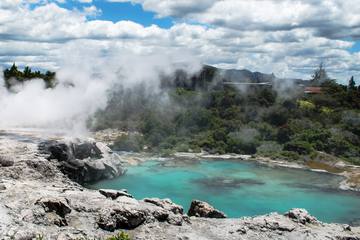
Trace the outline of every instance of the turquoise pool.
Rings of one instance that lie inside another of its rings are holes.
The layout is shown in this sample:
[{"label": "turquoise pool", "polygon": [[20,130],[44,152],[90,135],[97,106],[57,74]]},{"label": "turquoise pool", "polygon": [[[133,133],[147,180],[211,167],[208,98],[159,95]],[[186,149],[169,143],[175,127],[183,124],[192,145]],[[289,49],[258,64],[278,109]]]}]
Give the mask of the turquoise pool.
[{"label": "turquoise pool", "polygon": [[126,174],[120,178],[99,182],[90,187],[95,188],[105,188],[120,189],[125,188],[138,199],[149,197],[169,198],[181,205],[187,210],[192,199],[205,200],[231,217],[252,216],[276,211],[282,213],[291,208],[304,208],[321,220],[327,222],[333,222],[359,224],[360,214],[360,194],[347,191],[340,191],[336,187],[341,178],[333,175],[302,170],[282,168],[272,168],[252,162],[219,160],[209,161],[188,161],[184,162],[178,161],[162,162],[153,160],[138,166],[129,166]]}]

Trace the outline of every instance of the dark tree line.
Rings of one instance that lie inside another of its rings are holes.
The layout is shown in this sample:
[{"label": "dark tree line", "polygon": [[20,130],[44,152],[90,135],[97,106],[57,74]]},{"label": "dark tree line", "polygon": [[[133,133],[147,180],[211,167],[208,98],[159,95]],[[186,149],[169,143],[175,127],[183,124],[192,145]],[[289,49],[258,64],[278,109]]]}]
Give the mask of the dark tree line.
[{"label": "dark tree line", "polygon": [[5,85],[8,89],[10,89],[14,86],[18,84],[24,83],[25,81],[29,81],[33,79],[41,79],[45,82],[46,88],[51,88],[55,87],[56,83],[56,74],[55,72],[47,71],[43,73],[39,71],[32,71],[31,67],[26,66],[23,70],[24,71],[19,70],[15,63],[9,68],[4,70],[3,75],[4,75]]}]

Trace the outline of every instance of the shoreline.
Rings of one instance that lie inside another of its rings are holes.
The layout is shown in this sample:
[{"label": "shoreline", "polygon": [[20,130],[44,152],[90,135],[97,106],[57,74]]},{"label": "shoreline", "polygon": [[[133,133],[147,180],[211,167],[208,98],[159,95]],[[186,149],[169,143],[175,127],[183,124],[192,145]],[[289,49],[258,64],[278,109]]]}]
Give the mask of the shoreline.
[{"label": "shoreline", "polygon": [[[253,161],[271,167],[277,167],[297,169],[301,169],[321,173],[326,173],[341,176],[345,179],[339,183],[337,187],[339,190],[360,192],[360,166],[353,165],[345,162],[340,159],[334,162],[328,162],[312,160],[310,162],[311,164],[304,162],[294,162],[278,159],[272,159],[268,157],[256,155],[228,154],[210,154],[206,152],[197,153],[181,152],[177,152],[167,157],[160,157],[156,154],[145,152],[136,153],[130,152],[120,152],[119,155],[125,160],[123,163],[132,165],[136,165],[143,162],[154,159],[164,161],[171,159],[186,159],[209,160],[217,159],[243,161]],[[51,131],[28,128],[16,128],[14,129],[1,129],[0,133],[10,136],[12,133],[15,137],[24,137],[37,141],[41,139],[52,139],[56,140],[60,139],[69,138],[64,132],[52,129]],[[109,146],[116,137],[125,133],[122,131],[118,131],[114,133],[114,131],[106,130],[108,131],[90,132],[87,138],[102,142]]]},{"label": "shoreline", "polygon": [[[267,157],[259,156],[235,154],[222,154],[222,155],[203,153],[197,153],[177,152],[167,157],[162,157],[144,152],[144,153],[118,152],[118,154],[125,160],[124,162],[130,165],[138,165],[150,160],[164,161],[175,160],[188,160],[192,159],[201,161],[202,160],[213,160],[242,161],[255,162],[270,167],[275,167],[305,170],[320,173],[324,173],[343,177],[344,178],[336,187],[341,190],[348,191],[360,192],[360,182],[351,182],[355,179],[360,178],[360,166],[351,165],[343,162],[339,163],[335,163],[335,167],[322,162],[318,162],[320,166],[325,166],[322,168],[313,168],[305,163],[297,162],[291,162],[283,160],[273,159]],[[335,168],[339,171],[329,171],[329,168]]]},{"label": "shoreline", "polygon": [[[272,159],[268,157],[257,155],[225,154],[220,155],[216,154],[211,154],[204,152],[199,153],[177,152],[168,157],[162,158],[157,155],[146,152],[135,153],[123,152],[120,154],[128,160],[124,161],[128,164],[135,165],[148,160],[151,159],[165,160],[170,158],[175,159],[177,158],[182,159],[205,159],[207,160],[216,159],[246,161],[244,160],[253,161],[272,167],[279,167],[308,170],[315,172],[332,174],[344,177],[343,181],[339,183],[338,188],[344,190],[360,192],[360,166],[358,166],[347,163],[340,159],[338,159],[333,156],[318,152],[326,158],[333,159],[335,161],[313,160],[306,162],[295,162],[279,159]],[[117,137],[128,133],[123,131],[112,129],[106,129],[100,131],[92,132],[91,134],[94,139],[105,143],[109,146],[114,142]]]}]

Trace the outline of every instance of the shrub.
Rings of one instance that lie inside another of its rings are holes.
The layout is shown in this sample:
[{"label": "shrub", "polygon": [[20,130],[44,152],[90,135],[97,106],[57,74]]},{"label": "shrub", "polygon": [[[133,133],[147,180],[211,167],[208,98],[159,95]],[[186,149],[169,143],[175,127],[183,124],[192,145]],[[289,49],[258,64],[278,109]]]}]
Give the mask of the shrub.
[{"label": "shrub", "polygon": [[346,129],[360,136],[360,113],[355,111],[344,111],[342,115],[342,119],[341,121],[344,125]]},{"label": "shrub", "polygon": [[281,152],[283,148],[282,145],[279,144],[275,142],[263,142],[256,150],[257,154],[266,155],[273,154]]},{"label": "shrub", "polygon": [[258,140],[259,134],[257,130],[255,129],[247,128],[242,129],[242,130],[228,134],[227,145],[227,152],[237,153],[242,154],[255,154],[256,152],[256,148],[257,148],[259,144]]},{"label": "shrub", "polygon": [[170,149],[160,149],[159,151],[159,155],[162,157],[169,157],[173,155],[174,154],[174,150]]},{"label": "shrub", "polygon": [[127,135],[122,135],[117,138],[111,148],[117,151],[123,151],[140,152],[143,148],[144,144],[144,140],[142,136],[138,134],[131,134]]},{"label": "shrub", "polygon": [[310,143],[316,150],[322,151],[326,150],[331,134],[327,129],[323,129],[319,128],[320,129],[311,129],[305,130],[301,133],[295,135],[294,138],[297,141]]},{"label": "shrub", "polygon": [[38,240],[44,240],[44,236],[42,234],[38,234],[38,236],[37,234],[35,239]]},{"label": "shrub", "polygon": [[292,134],[302,133],[302,132],[310,129],[314,129],[316,130],[320,128],[321,128],[321,124],[318,123],[307,118],[302,118],[304,119],[291,119],[289,122],[288,127]]},{"label": "shrub", "polygon": [[310,154],[313,150],[312,145],[309,143],[304,141],[298,140],[294,140],[285,144],[284,149],[284,150],[288,151],[295,152],[301,155],[306,155]]},{"label": "shrub", "polygon": [[321,107],[320,111],[325,115],[329,115],[333,113],[334,111],[334,110],[328,107]]},{"label": "shrub", "polygon": [[315,110],[316,107],[315,104],[310,101],[306,100],[298,100],[297,102],[300,109],[306,111],[310,111]]},{"label": "shrub", "polygon": [[295,152],[289,151],[283,151],[279,153],[280,157],[290,161],[295,160],[299,160],[300,158],[299,154]]},{"label": "shrub", "polygon": [[279,128],[276,138],[278,140],[276,141],[282,144],[287,142],[289,141],[291,136],[291,132],[289,128],[287,127],[283,127]]},{"label": "shrub", "polygon": [[108,240],[130,240],[130,239],[129,235],[124,232],[119,232],[117,235],[111,236],[105,239]]},{"label": "shrub", "polygon": [[187,152],[191,149],[189,145],[190,144],[184,143],[180,143],[175,146],[175,150],[179,152]]},{"label": "shrub", "polygon": [[328,148],[326,149],[328,153],[335,154],[333,155],[340,156],[352,156],[353,151],[352,151],[354,147],[348,142],[340,136],[332,136],[329,140]]},{"label": "shrub", "polygon": [[276,128],[269,124],[265,122],[261,122],[263,123],[250,123],[249,125],[257,129],[259,132],[262,140],[269,141],[276,140],[277,132]]},{"label": "shrub", "polygon": [[287,122],[289,118],[289,114],[286,108],[280,107],[272,107],[270,110],[270,112],[264,116],[264,120],[271,124],[275,126],[281,126],[287,123]]}]

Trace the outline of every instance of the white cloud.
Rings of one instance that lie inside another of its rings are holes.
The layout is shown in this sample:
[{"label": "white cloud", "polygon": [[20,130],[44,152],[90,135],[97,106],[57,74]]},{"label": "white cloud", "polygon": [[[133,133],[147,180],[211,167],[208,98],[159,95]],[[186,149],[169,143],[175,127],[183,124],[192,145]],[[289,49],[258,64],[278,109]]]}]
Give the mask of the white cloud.
[{"label": "white cloud", "polygon": [[302,28],[308,28],[315,29],[318,35],[334,38],[351,37],[360,38],[360,0],[345,1],[343,0],[223,0],[219,1],[215,0],[201,0],[197,1],[187,0],[170,1],[154,0],[107,0],[113,2],[130,2],[142,4],[144,9],[156,12],[160,17],[167,16],[174,17],[186,20],[194,20],[206,24],[240,30],[260,30],[264,31],[287,30]]},{"label": "white cloud", "polygon": [[[69,44],[77,44],[81,46],[89,46],[89,52],[94,47],[108,53],[113,49],[121,49],[139,54],[146,54],[178,52],[185,52],[195,55],[203,62],[223,67],[246,68],[291,77],[308,77],[316,66],[323,60],[333,76],[344,79],[351,75],[360,76],[359,54],[348,51],[354,43],[349,40],[351,36],[356,37],[359,17],[355,12],[359,7],[333,0],[322,1],[312,0],[297,1],[281,0],[276,1],[264,0],[254,1],[232,0],[212,1],[208,0],[194,1],[179,1],[135,0],[131,2],[142,4],[145,9],[155,11],[161,16],[175,16],[178,20],[170,29],[164,29],[154,25],[146,27],[140,24],[130,21],[115,22],[99,20],[92,20],[89,16],[94,16],[102,10],[92,6],[87,6],[82,11],[65,9],[54,3],[44,4],[29,8],[25,1],[11,1],[5,0],[0,3],[0,64],[10,64],[14,61],[35,66],[56,68],[64,50]],[[191,19],[204,24],[191,24]],[[112,0],[111,1],[124,2],[124,0]],[[342,72],[337,71],[341,66]]]},{"label": "white cloud", "polygon": [[84,7],[83,8],[84,14],[85,12],[87,16],[95,17],[99,15],[101,15],[102,11],[95,6],[96,5],[90,5],[92,6]]}]

